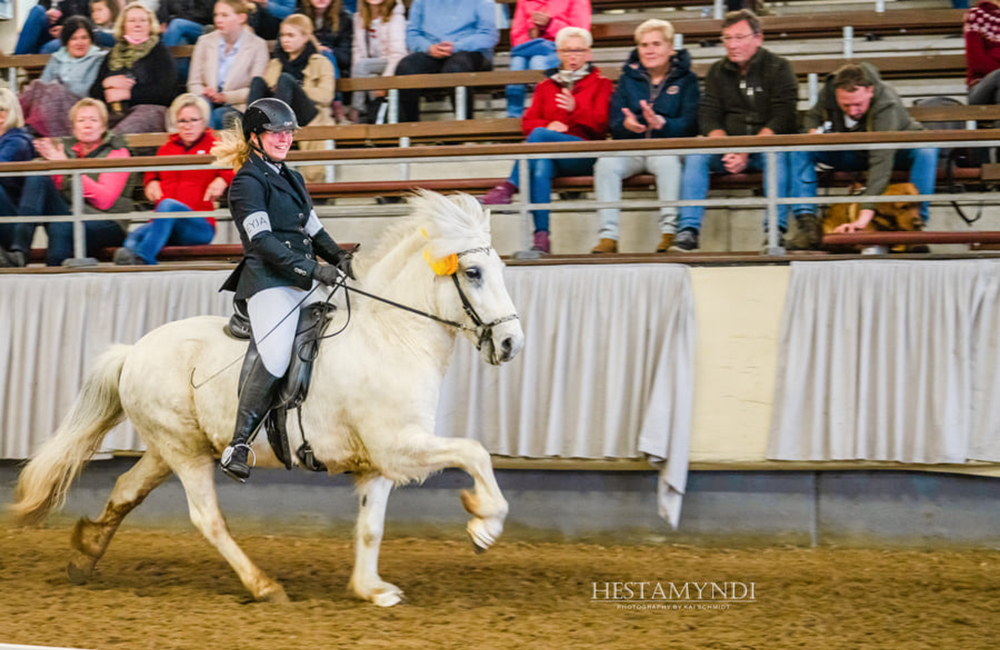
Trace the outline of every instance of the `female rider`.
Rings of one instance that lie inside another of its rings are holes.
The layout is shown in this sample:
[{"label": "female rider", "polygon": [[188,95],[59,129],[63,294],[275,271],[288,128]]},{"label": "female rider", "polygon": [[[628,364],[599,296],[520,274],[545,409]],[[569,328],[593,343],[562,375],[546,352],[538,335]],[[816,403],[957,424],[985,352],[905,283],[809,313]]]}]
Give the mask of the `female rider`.
[{"label": "female rider", "polygon": [[[298,310],[327,297],[328,289],[319,290],[318,282],[332,287],[346,275],[353,278],[349,253],[340,248],[322,227],[300,174],[283,164],[298,126],[293,110],[285,103],[275,98],[263,98],[251,104],[245,112],[242,129],[223,132],[223,141],[212,150],[218,160],[232,165],[236,172],[229,194],[230,209],[243,243],[244,259],[221,288],[235,291],[237,301],[245,299],[252,329],[252,342],[260,356],[248,355],[244,361],[236,423],[232,441],[222,454],[221,469],[230,477],[244,483],[250,474],[248,459],[250,440],[269,410],[290,362],[293,341],[298,321]],[[317,255],[334,266],[319,265]]]}]

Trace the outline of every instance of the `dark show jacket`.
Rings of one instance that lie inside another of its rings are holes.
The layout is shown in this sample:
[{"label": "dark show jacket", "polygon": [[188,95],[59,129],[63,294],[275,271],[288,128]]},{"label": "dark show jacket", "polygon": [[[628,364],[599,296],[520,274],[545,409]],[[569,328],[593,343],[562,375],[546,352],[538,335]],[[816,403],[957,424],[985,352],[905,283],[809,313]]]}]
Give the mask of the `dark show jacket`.
[{"label": "dark show jacket", "polygon": [[[346,254],[324,229],[311,238],[305,227],[314,208],[300,174],[279,162],[280,173],[254,152],[236,174],[229,190],[230,210],[240,235],[245,257],[220,289],[235,291],[237,300],[246,299],[264,289],[276,287],[295,287],[306,290],[312,286],[313,273],[318,264],[316,254],[331,264],[337,264]],[[270,221],[270,230],[261,229],[261,224]]]}]

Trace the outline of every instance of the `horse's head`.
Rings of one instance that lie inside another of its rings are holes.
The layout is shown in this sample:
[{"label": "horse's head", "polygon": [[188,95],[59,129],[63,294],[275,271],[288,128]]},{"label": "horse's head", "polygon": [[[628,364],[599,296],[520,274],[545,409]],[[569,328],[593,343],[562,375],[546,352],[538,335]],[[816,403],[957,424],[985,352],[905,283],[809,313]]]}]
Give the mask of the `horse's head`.
[{"label": "horse's head", "polygon": [[514,306],[505,284],[503,274],[505,266],[491,244],[489,213],[472,197],[464,193],[447,197],[431,192],[423,192],[410,199],[416,213],[427,218],[421,220],[427,239],[425,258],[438,279],[437,300],[441,317],[463,324],[463,332],[479,349],[484,361],[496,365],[511,360],[520,352],[524,343],[524,335]]}]

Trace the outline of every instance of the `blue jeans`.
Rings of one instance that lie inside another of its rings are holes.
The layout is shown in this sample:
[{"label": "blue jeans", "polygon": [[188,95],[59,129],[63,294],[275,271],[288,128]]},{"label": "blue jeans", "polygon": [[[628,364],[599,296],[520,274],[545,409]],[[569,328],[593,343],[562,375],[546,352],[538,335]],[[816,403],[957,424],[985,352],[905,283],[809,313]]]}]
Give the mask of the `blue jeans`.
[{"label": "blue jeans", "polygon": [[19,35],[14,51],[15,55],[40,53],[44,45],[54,41],[56,50],[62,43],[57,39],[53,39],[49,32],[50,24],[45,9],[37,4],[30,9]]},{"label": "blue jeans", "polygon": [[223,105],[214,107],[211,112],[210,125],[213,130],[219,131],[225,128],[225,116],[230,113],[234,113],[238,117],[240,117],[240,112],[235,108],[229,105]]},{"label": "blue jeans", "polygon": [[17,209],[17,205],[11,200],[10,196],[4,187],[0,186],[0,247],[5,248],[10,248],[14,240],[14,235],[16,228],[16,223],[8,223],[6,217],[16,216],[18,214]]},{"label": "blue jeans", "polygon": [[[553,177],[572,176],[591,175],[595,162],[594,158],[580,159],[533,159],[529,160],[530,184],[529,196],[532,203],[550,203]],[[554,131],[544,128],[535,128],[525,141],[530,142],[562,142],[583,141],[580,137]],[[549,231],[549,210],[534,210],[533,215],[535,231]],[[515,163],[512,171],[507,181],[516,186],[519,186],[519,164]]]},{"label": "blue jeans", "polygon": [[[869,167],[869,160],[867,152],[857,151],[840,151],[836,152],[794,152],[790,154],[791,177],[789,182],[790,196],[808,198],[815,197],[817,193],[817,184],[816,163],[822,163],[832,167],[836,170],[857,171],[866,171]],[[898,150],[895,156],[894,169],[910,170],[910,181],[920,194],[930,195],[934,193],[937,171],[937,149],[932,148]],[[816,214],[817,206],[811,203],[802,203],[791,206],[795,215],[806,214]],[[920,215],[925,224],[929,218],[929,204],[925,202],[920,205]]]},{"label": "blue jeans", "polygon": [[[181,45],[193,45],[203,33],[205,27],[201,24],[184,18],[174,18],[169,22],[161,40],[166,47]],[[176,62],[177,73],[180,81],[184,82],[188,77],[190,58],[178,58]]]},{"label": "blue jeans", "polygon": [[[555,52],[555,43],[541,38],[536,38],[521,44],[512,49],[509,70],[514,71],[529,70],[546,70],[559,66],[559,60]],[[507,112],[507,117],[522,117],[524,113],[524,104],[526,93],[526,86],[522,84],[506,86]]]},{"label": "blue jeans", "polygon": [[[41,215],[45,216],[70,215],[71,210],[59,193],[51,177],[43,176],[31,176],[26,178],[18,210],[20,215],[27,217]],[[73,222],[44,223],[49,240],[46,259],[47,266],[59,266],[74,255]],[[125,234],[118,222],[111,220],[100,220],[84,222],[86,249],[87,255],[94,255],[99,248],[120,246],[124,239]],[[35,230],[39,224],[35,223],[16,223],[11,249],[23,252],[27,259]]]},{"label": "blue jeans", "polygon": [[[124,246],[134,251],[146,264],[155,265],[159,251],[166,245],[185,246],[209,244],[214,237],[215,228],[206,218],[159,218],[154,219],[134,230],[125,238]],[[156,208],[155,212],[175,212],[192,211],[189,206],[176,200],[167,198],[160,201]]]},{"label": "blue jeans", "polygon": [[[685,156],[681,196],[681,200],[701,200],[707,197],[710,180],[709,173],[727,173],[722,162],[722,154],[692,154]],[[700,230],[705,210],[705,206],[688,206],[679,208],[679,230],[687,229]],[[777,153],[777,176],[778,198],[788,197],[787,154]],[[764,154],[750,154],[745,172],[759,172],[764,170],[765,160]],[[788,216],[788,205],[778,206],[778,218],[779,228],[783,231],[787,230]],[[765,189],[767,186],[767,174],[765,173]]]}]

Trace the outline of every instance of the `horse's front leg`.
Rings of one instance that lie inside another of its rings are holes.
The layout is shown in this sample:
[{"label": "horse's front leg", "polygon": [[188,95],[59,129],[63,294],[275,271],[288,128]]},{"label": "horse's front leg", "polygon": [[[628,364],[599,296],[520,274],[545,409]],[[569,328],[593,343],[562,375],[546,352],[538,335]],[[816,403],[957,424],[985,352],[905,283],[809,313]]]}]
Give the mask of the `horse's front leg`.
[{"label": "horse's front leg", "polygon": [[424,476],[448,467],[458,467],[467,472],[474,480],[474,492],[463,491],[461,495],[463,506],[474,518],[467,524],[467,531],[477,552],[485,551],[496,542],[503,530],[503,525],[508,512],[508,504],[501,492],[495,478],[489,454],[479,442],[473,440],[441,438],[414,427],[400,436],[405,445],[399,458],[393,459],[393,466],[406,472],[410,472],[409,476]]},{"label": "horse's front leg", "polygon": [[357,483],[359,503],[359,514],[355,533],[356,539],[356,559],[349,587],[360,598],[384,607],[392,606],[402,601],[403,593],[399,588],[381,579],[378,572],[378,564],[380,545],[383,536],[385,515],[388,498],[393,486],[393,482],[380,475],[361,477]]}]

